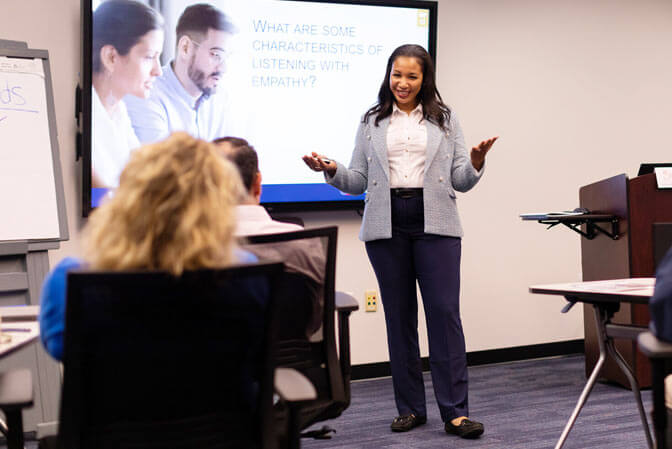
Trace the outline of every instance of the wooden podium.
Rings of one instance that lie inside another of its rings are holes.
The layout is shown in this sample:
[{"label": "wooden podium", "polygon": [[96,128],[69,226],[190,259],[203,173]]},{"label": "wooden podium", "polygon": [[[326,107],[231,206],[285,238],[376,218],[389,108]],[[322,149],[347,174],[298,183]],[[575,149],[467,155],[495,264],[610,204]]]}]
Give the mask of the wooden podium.
[{"label": "wooden podium", "polygon": [[[651,173],[630,179],[624,173],[580,188],[580,206],[594,213],[611,214],[619,217],[619,235],[617,240],[599,232],[593,239],[581,238],[582,267],[583,281],[637,277],[654,277],[656,263],[672,243],[672,190],[657,189],[655,174]],[[616,347],[633,371],[640,386],[647,387],[651,385],[650,365],[646,357],[637,351],[636,341],[616,340]],[[598,358],[599,350],[592,306],[584,304],[584,327],[585,337],[586,375],[589,375]],[[613,320],[614,323],[631,324],[647,327],[650,319],[648,305],[622,303]],[[608,359],[602,371],[604,380],[613,381],[629,389],[629,383],[613,360]]]}]

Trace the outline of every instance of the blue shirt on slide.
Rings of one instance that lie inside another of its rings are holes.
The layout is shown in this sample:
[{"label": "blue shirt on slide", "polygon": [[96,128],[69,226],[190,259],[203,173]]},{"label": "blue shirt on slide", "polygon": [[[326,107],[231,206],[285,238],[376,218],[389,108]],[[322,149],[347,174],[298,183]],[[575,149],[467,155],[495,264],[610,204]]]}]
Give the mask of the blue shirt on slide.
[{"label": "blue shirt on slide", "polygon": [[127,111],[136,134],[142,144],[153,143],[164,139],[176,131],[184,131],[195,137],[209,141],[228,135],[225,127],[226,103],[225,94],[221,92],[213,94],[209,97],[202,96],[197,99],[193,98],[184,88],[175,74],[170,64],[163,67],[163,74],[156,79],[148,99],[144,99],[129,95],[124,98]]},{"label": "blue shirt on slide", "polygon": [[[63,356],[65,317],[67,287],[66,283],[68,271],[83,267],[85,263],[80,259],[68,257],[60,262],[48,275],[44,281],[41,293],[39,318],[40,332],[40,338],[47,352],[56,360],[62,360]],[[257,257],[246,251],[237,249],[234,256],[238,263],[253,263],[258,261]]]}]

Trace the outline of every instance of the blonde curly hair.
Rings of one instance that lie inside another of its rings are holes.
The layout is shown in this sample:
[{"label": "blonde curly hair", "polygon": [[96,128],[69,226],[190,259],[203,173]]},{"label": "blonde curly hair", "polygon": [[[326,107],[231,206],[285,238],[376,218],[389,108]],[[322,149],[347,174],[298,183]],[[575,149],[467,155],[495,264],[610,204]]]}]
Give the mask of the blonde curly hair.
[{"label": "blonde curly hair", "polygon": [[213,144],[192,137],[185,133],[175,133],[166,140],[140,148],[133,155],[121,175],[119,187],[112,198],[93,212],[85,230],[85,258],[94,269],[113,270],[141,269],[164,270],[179,276],[184,270],[227,266],[233,262],[235,219],[235,207],[245,193],[237,170],[233,164],[219,156]]}]

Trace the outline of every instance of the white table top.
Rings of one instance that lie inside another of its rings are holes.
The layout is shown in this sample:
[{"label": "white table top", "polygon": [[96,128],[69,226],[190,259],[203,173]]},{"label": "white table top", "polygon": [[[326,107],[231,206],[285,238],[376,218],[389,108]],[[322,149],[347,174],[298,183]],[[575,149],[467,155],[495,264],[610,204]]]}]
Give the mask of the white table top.
[{"label": "white table top", "polygon": [[[39,306],[5,306],[0,308],[0,359],[35,341],[39,336],[39,324],[37,321],[37,316],[39,312]],[[5,335],[9,336],[10,340],[6,341]]]},{"label": "white table top", "polygon": [[626,301],[631,302],[641,302],[646,303],[654,293],[655,278],[629,278],[622,279],[582,282],[536,285],[528,289],[532,293],[584,297],[588,297],[597,299]]},{"label": "white table top", "polygon": [[0,357],[3,357],[35,341],[39,336],[39,324],[34,321],[30,322],[19,322],[3,323],[0,327],[2,330],[2,335],[9,335],[12,339],[8,342],[0,341]]},{"label": "white table top", "polygon": [[656,278],[628,278],[623,279],[581,282],[550,284],[531,286],[530,289],[564,291],[568,293],[596,293],[626,295],[652,297]]}]

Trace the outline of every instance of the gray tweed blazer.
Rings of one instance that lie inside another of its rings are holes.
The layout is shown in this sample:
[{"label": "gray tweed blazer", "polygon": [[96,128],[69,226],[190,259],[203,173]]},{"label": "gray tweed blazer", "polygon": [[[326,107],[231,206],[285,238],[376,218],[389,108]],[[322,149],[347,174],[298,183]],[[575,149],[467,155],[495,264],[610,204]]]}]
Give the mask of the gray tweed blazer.
[{"label": "gray tweed blazer", "polygon": [[[427,131],[427,152],[423,187],[425,232],[445,236],[461,237],[463,233],[457,209],[455,191],[466,192],[474,186],[483,174],[484,166],[479,173],[473,167],[465,146],[463,133],[455,114],[451,112],[451,119],[446,133],[437,126],[426,121]],[[366,123],[361,123],[357,131],[354,151],[348,168],[337,161],[337,171],[333,177],[325,176],[327,182],[344,192],[357,195],[366,191],[365,206],[359,238],[364,241],[391,238],[391,203],[387,141],[387,130],[390,121],[389,117],[380,121],[378,126],[374,126],[374,117],[370,117]]]}]

